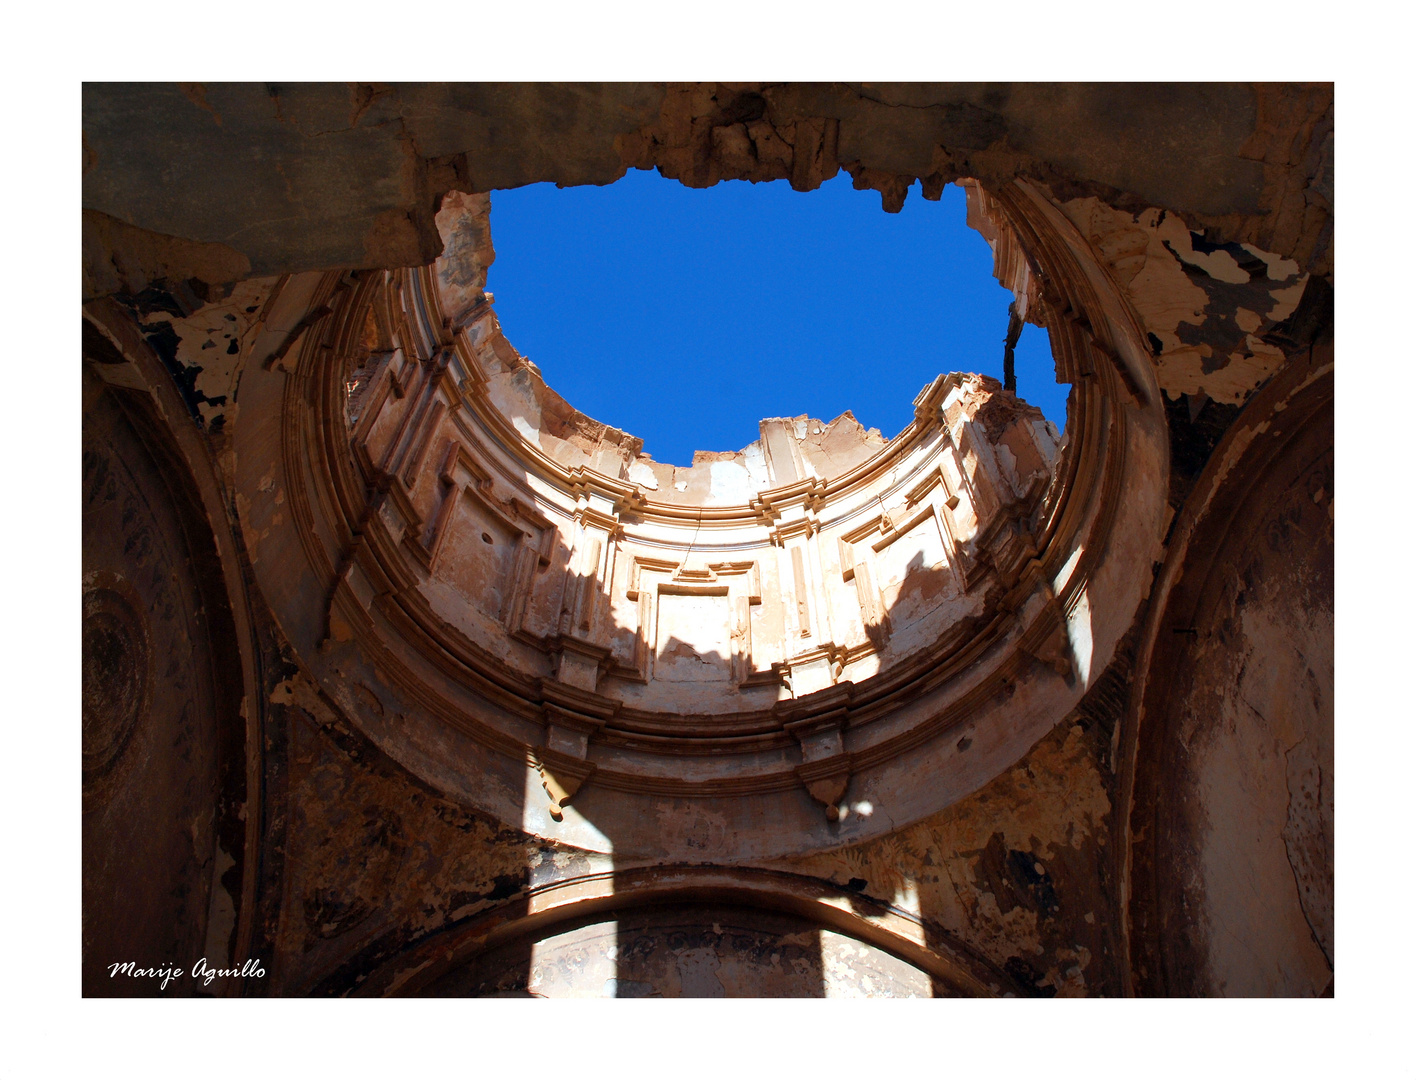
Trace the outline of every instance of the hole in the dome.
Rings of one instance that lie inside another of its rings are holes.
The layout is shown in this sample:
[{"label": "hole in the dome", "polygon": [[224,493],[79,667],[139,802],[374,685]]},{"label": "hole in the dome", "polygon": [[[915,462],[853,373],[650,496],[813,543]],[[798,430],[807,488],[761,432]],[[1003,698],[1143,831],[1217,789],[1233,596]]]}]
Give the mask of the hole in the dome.
[{"label": "hole in the dome", "polygon": [[484,543],[491,545],[494,543],[493,539],[488,533],[484,532],[481,534],[481,538]]},{"label": "hole in the dome", "polygon": [[[844,172],[811,193],[794,192],[785,181],[757,184],[729,180],[699,191],[651,173],[632,171],[613,186],[558,189],[547,183],[493,193],[491,225],[497,252],[488,280],[506,336],[579,411],[644,439],[644,451],[663,463],[690,464],[696,450],[729,451],[757,440],[759,419],[808,415],[826,422],[846,411],[890,439],[911,420],[914,396],[938,374],[962,370],[1004,379],[1004,347],[1012,295],[992,277],[993,255],[986,241],[965,223],[965,192],[948,186],[938,204],[922,199],[917,183],[900,214],[883,213],[875,192],[856,191]],[[1068,385],[1057,383],[1047,330],[1026,324],[1015,347],[1016,392],[1061,430],[1065,426]]]}]

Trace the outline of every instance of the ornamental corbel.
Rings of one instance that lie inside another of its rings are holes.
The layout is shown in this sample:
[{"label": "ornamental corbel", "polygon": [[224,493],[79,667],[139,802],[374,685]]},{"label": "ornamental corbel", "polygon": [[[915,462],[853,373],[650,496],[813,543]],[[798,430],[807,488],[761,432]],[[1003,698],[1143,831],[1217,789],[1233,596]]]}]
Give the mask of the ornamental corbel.
[{"label": "ornamental corbel", "polygon": [[596,771],[595,764],[587,760],[590,739],[604,724],[606,718],[547,704],[544,715],[546,727],[543,745],[533,751],[534,761],[541,778],[543,788],[550,800],[549,815],[557,822],[563,820],[563,810]]},{"label": "ornamental corbel", "polygon": [[784,728],[795,737],[800,745],[802,764],[796,767],[796,774],[811,797],[823,805],[828,822],[839,821],[839,803],[844,796],[851,777],[851,757],[845,750],[844,739],[850,686],[846,684],[813,694],[813,702],[818,708],[824,704],[830,710],[801,720],[785,722]]}]

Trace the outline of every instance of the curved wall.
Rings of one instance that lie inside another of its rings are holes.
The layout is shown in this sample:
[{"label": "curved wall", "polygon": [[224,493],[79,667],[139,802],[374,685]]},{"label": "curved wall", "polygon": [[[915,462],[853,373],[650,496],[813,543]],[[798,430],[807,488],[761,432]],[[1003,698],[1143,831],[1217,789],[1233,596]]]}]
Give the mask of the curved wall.
[{"label": "curved wall", "polygon": [[[201,957],[220,969],[248,951],[252,932],[258,830],[247,826],[259,816],[260,767],[255,730],[256,666],[236,560],[213,478],[189,428],[167,422],[179,400],[159,362],[123,331],[124,323],[94,318],[84,322],[83,565],[82,649],[83,671],[83,993],[156,995],[156,983],[111,973],[110,964],[191,968]],[[203,984],[186,978],[174,984],[174,993],[225,994],[232,979]]]},{"label": "curved wall", "polygon": [[[625,991],[681,992],[718,959],[753,993],[783,992],[762,951],[830,935],[928,975],[932,994],[1313,993],[1331,989],[1331,697],[1329,484],[1306,485],[1332,434],[1297,373],[1331,302],[1331,86],[891,87],[117,87],[85,86],[85,296],[110,348],[85,349],[86,368],[108,386],[86,409],[85,439],[136,468],[177,557],[171,583],[202,594],[212,681],[196,726],[219,742],[218,757],[151,754],[145,767],[191,770],[195,814],[215,805],[215,849],[149,799],[147,817],[86,811],[86,851],[121,853],[125,828],[167,846],[131,911],[111,903],[132,878],[85,865],[85,963],[150,948],[156,964],[202,940],[267,962],[269,978],[230,981],[228,994],[430,993],[490,964],[516,983],[542,946],[614,920],[661,944],[627,958]],[[491,251],[485,190],[542,179],[607,183],[629,166],[656,167],[693,185],[784,176],[807,190],[843,167],[895,209],[915,177],[928,197],[955,176],[972,176],[969,219],[995,247],[995,274],[1051,333],[1060,379],[1073,385],[1068,427],[1041,493],[1016,450],[1047,447],[1026,413],[987,387],[960,381],[954,418],[929,394],[910,440],[876,444],[845,422],[770,425],[761,444],[675,471],[640,458],[635,439],[577,414],[498,335],[483,286]],[[88,771],[104,770],[141,683],[92,664],[84,693],[97,710]],[[663,600],[686,611],[727,609],[718,638],[657,637]],[[514,635],[506,622],[528,570],[552,630]],[[111,530],[95,510],[85,567],[130,577]],[[98,399],[145,394],[137,448]],[[986,503],[985,489],[1014,498],[951,547],[944,527]],[[926,508],[941,537],[890,582],[891,549],[916,543]],[[94,645],[117,642],[136,622],[96,602]],[[342,111],[356,97],[348,129],[304,140],[298,124]],[[646,551],[667,552],[658,576],[645,558],[635,601],[627,570]],[[209,897],[167,912],[163,882]],[[673,963],[631,979],[633,963],[673,954]],[[487,130],[522,132],[522,145],[489,144]],[[228,248],[232,218],[250,250]],[[1232,438],[1210,452],[1245,401]]]},{"label": "curved wall", "polygon": [[325,278],[311,301],[330,313],[277,361],[245,372],[241,405],[261,418],[236,428],[236,480],[261,586],[321,689],[388,753],[439,788],[526,830],[589,849],[667,858],[733,858],[804,852],[872,836],[943,808],[1004,770],[1079,701],[1133,619],[1159,548],[1165,497],[1142,478],[1166,467],[1163,415],[1134,319],[1068,220],[1022,183],[997,199],[974,192],[978,213],[990,219],[1003,277],[1053,330],[1060,376],[1075,384],[1064,446],[1036,412],[977,376],[941,376],[915,400],[916,420],[892,442],[833,463],[823,452],[843,422],[763,421],[760,443],[657,479],[634,440],[565,408],[500,334],[488,300],[444,287],[433,270]]},{"label": "curved wall", "polygon": [[1142,665],[1124,730],[1122,807],[1128,812],[1125,879],[1134,989],[1147,995],[1316,996],[1333,992],[1334,549],[1333,356],[1330,340],[1297,359],[1250,403],[1215,451],[1178,526],[1141,644]]}]

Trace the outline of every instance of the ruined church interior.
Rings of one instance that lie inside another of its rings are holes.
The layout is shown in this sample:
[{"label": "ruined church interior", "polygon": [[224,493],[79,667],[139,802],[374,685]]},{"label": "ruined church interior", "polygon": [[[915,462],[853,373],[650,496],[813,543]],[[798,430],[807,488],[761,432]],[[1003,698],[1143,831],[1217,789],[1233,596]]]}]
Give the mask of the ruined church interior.
[{"label": "ruined church interior", "polygon": [[[82,994],[87,997],[827,998],[1334,997],[1334,92],[1332,83],[133,83],[86,83],[82,96]],[[652,170],[693,190],[748,180],[809,192],[842,173],[885,214],[958,184],[1018,323],[1046,329],[1067,416],[1055,425],[1005,382],[969,370],[940,372],[912,401],[912,420],[889,440],[846,415],[765,418],[747,447],[705,446],[689,466],[654,461],[637,437],[581,412],[504,335],[486,275],[496,255],[496,192],[548,181],[565,187],[611,184],[631,170]],[[185,970],[162,986],[143,969]]]}]

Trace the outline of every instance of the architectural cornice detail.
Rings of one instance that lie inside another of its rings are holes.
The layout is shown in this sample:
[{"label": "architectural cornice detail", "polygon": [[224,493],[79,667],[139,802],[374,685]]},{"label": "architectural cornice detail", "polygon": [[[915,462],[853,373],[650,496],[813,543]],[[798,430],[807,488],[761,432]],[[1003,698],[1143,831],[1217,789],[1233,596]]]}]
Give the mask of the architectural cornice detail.
[{"label": "architectural cornice detail", "polygon": [[[321,657],[356,647],[386,682],[421,702],[427,724],[450,723],[476,746],[532,763],[552,804],[554,827],[573,827],[572,808],[602,814],[606,799],[773,797],[795,790],[835,829],[853,785],[874,789],[959,722],[981,723],[995,697],[1025,684],[1064,712],[1120,634],[1088,614],[1138,590],[1159,538],[1160,506],[1122,503],[1129,457],[1164,454],[1154,398],[1135,394],[1109,356],[1138,324],[1083,265],[1078,246],[1029,191],[991,196],[1001,235],[1027,254],[1030,311],[1051,327],[1059,377],[1074,384],[1066,436],[1059,445],[1037,412],[977,375],[941,374],[916,396],[915,418],[895,439],[818,476],[805,448],[816,420],[763,421],[766,477],[730,496],[688,499],[645,464],[635,439],[567,409],[502,335],[489,299],[453,323],[441,312],[435,276],[427,268],[332,283],[317,299],[331,308],[271,377],[284,379],[280,447],[297,544],[316,577],[332,583]],[[999,769],[1025,738],[1022,731],[996,739]],[[1131,558],[1135,572],[1114,569],[1096,592],[1097,567]],[[1139,535],[1123,545],[1108,542],[1118,529]]]}]

